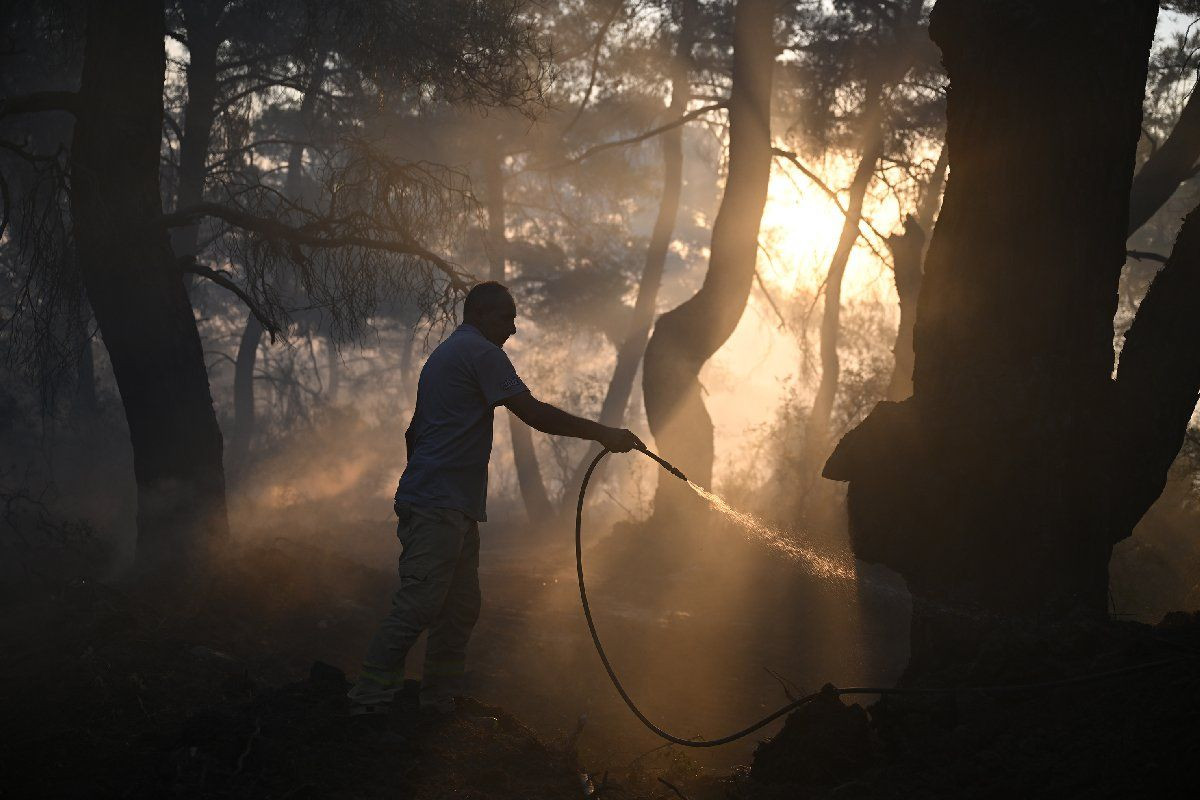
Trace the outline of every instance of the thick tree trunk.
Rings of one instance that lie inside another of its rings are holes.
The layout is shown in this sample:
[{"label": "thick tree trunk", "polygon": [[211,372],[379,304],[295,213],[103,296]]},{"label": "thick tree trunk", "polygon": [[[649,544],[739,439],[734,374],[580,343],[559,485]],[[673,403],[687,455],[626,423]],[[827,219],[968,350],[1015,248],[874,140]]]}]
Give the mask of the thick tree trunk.
[{"label": "thick tree trunk", "polygon": [[194,564],[206,545],[227,535],[221,435],[213,409],[199,334],[167,234],[154,223],[162,214],[159,185],[165,23],[162,4],[151,0],[124,0],[114,3],[90,2],[80,93],[81,106],[71,146],[71,206],[78,256],[89,300],[109,354],[130,429],[138,494],[138,561],[145,568]]},{"label": "thick tree trunk", "polygon": [[1148,54],[1157,15],[1154,1],[978,3],[940,0],[930,27],[950,76],[947,142],[952,163],[944,203],[929,249],[916,320],[914,395],[902,403],[883,402],[841,442],[826,466],[826,476],[848,481],[853,546],[860,558],[884,563],[903,574],[917,599],[912,644],[916,668],[970,649],[991,618],[939,613],[926,600],[979,607],[999,615],[1058,616],[1075,610],[1101,618],[1107,611],[1107,565],[1113,542],[1131,532],[1132,521],[1120,511],[1130,499],[1113,420],[1113,330]]},{"label": "thick tree trunk", "polygon": [[[530,522],[536,524],[553,518],[553,508],[545,488],[532,438],[532,432],[528,425],[509,411],[508,416],[514,463],[520,492]],[[506,275],[507,251],[505,187],[501,150],[498,142],[484,156],[485,186],[487,192],[489,280],[504,282]]]},{"label": "thick tree trunk", "polygon": [[[189,0],[182,5],[188,43],[189,63],[186,71],[187,87],[187,101],[184,107],[176,208],[187,208],[197,205],[202,199],[207,176],[207,161],[216,113],[217,79],[217,53],[220,43],[217,28],[217,9],[205,0]],[[181,257],[198,255],[199,222],[173,230],[172,243],[176,254]]]},{"label": "thick tree trunk", "polygon": [[[618,346],[615,366],[601,408],[599,420],[603,425],[620,426],[624,420],[635,379],[653,323],[657,297],[662,281],[666,258],[672,241],[682,192],[683,156],[683,126],[678,126],[660,135],[664,172],[660,204],[647,250],[634,308],[625,337]],[[683,0],[680,15],[680,24],[672,73],[671,99],[667,109],[666,119],[677,119],[685,113],[691,96],[690,73],[695,37],[696,0]],[[589,449],[574,471],[570,486],[579,486],[589,464],[599,450],[598,446]]]},{"label": "thick tree trunk", "polygon": [[825,283],[823,313],[820,332],[820,346],[821,376],[806,426],[803,463],[807,474],[816,475],[829,450],[829,427],[840,378],[840,362],[838,354],[840,339],[840,316],[842,285],[849,257],[858,238],[864,200],[882,151],[883,140],[882,119],[882,85],[877,79],[867,82],[861,113],[860,160],[851,183],[845,217],[837,246],[830,262]]},{"label": "thick tree trunk", "polygon": [[[683,304],[659,317],[646,349],[643,365],[643,392],[648,421],[659,452],[699,484],[711,485],[713,460],[713,426],[702,398],[698,375],[704,364],[732,334],[745,309],[753,279],[757,250],[757,239],[771,168],[770,111],[774,59],[778,49],[772,44],[775,3],[771,0],[739,0],[734,13],[733,75],[729,106],[729,165],[723,199],[713,227],[709,267],[700,290]],[[659,482],[655,508],[685,501],[679,482],[669,477]]]}]

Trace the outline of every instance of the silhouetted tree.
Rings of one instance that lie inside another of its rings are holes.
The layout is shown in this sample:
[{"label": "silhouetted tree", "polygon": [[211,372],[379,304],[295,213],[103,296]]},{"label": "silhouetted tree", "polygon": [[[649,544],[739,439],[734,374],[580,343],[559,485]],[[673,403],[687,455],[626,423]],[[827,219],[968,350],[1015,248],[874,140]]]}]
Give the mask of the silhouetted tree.
[{"label": "silhouetted tree", "polygon": [[[1127,335],[1114,381],[1113,320],[1130,216],[1130,192],[1147,66],[1157,8],[1153,1],[976,4],[940,0],[930,27],[950,77],[947,142],[951,168],[943,208],[933,235],[916,317],[914,393],[907,401],[882,403],[841,442],[826,466],[826,476],[850,482],[848,498],[854,548],[861,558],[886,564],[903,574],[914,594],[913,667],[969,651],[988,627],[989,614],[1058,618],[1075,611],[1098,618],[1106,614],[1109,554],[1158,496],[1195,404],[1200,375],[1194,353],[1197,318],[1190,304],[1195,295],[1200,215],[1190,215]],[[941,614],[928,600],[980,608],[982,617]]]},{"label": "silhouetted tree", "polygon": [[[775,0],[739,0],[734,13],[732,82],[729,99],[729,147],[728,170],[723,200],[713,226],[710,261],[703,285],[693,297],[659,317],[646,348],[643,366],[643,392],[648,422],[660,452],[701,485],[711,485],[713,457],[713,427],[702,398],[698,375],[703,365],[732,334],[744,310],[754,276],[758,234],[771,168],[770,108],[774,62],[778,49],[774,43]],[[669,477],[659,483],[655,506],[660,508],[680,484]]]}]

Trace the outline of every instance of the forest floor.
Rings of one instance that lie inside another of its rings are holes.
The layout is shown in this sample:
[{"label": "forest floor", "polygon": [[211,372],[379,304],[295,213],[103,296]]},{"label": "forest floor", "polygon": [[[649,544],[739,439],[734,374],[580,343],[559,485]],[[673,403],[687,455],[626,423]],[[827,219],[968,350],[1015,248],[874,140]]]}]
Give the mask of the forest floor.
[{"label": "forest floor", "polygon": [[[768,800],[797,797],[1179,796],[1200,788],[1200,688],[1194,656],[1200,652],[1200,620],[1179,614],[1157,628],[1129,623],[1081,632],[1073,630],[1006,663],[987,662],[988,681],[1054,678],[1179,657],[1168,667],[1029,696],[960,695],[858,706],[827,697],[762,734],[771,738],[754,752],[755,737],[724,755],[659,749],[616,699],[594,659],[567,579],[541,570],[531,577],[510,564],[485,577],[485,611],[473,648],[475,696],[449,717],[422,716],[415,708],[411,684],[388,718],[348,717],[345,678],[385,606],[393,577],[317,548],[276,544],[238,549],[206,584],[170,592],[76,580],[6,608],[0,620],[0,696],[6,710],[0,742],[0,797],[241,797],[584,798],[583,772],[601,797]],[[711,601],[666,602],[678,586],[635,584],[600,572],[597,582],[598,611],[616,660],[653,717],[688,734],[720,735],[786,701],[774,676],[745,677],[748,663],[778,663],[797,643],[784,632],[800,627],[791,617],[762,622],[771,607],[784,614],[770,588],[790,578],[753,574],[736,585],[718,585],[701,575]],[[788,692],[814,691],[813,676],[838,672],[839,684],[857,683],[832,661],[792,667],[805,679]],[[651,594],[675,612],[638,614]],[[945,679],[965,684],[981,677],[956,673]],[[736,601],[737,593],[766,595],[760,602]]]}]

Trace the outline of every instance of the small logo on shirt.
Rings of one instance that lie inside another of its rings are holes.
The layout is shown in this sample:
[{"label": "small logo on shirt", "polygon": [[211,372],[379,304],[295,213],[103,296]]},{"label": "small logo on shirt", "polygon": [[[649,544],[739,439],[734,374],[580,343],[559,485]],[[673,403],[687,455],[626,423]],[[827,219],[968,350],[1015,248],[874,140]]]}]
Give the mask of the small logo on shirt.
[{"label": "small logo on shirt", "polygon": [[501,388],[505,390],[515,389],[523,385],[521,379],[515,375],[505,380],[501,385]]}]

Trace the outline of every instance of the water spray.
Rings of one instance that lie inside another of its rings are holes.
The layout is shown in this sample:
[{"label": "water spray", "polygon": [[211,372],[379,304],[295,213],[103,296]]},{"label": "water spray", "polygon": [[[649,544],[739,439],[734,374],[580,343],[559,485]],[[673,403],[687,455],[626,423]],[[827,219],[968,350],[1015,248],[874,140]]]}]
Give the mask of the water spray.
[{"label": "water spray", "polygon": [[[581,483],[576,512],[575,535],[577,573],[582,607],[593,643],[610,680],[626,705],[642,724],[663,740],[686,747],[707,748],[734,742],[751,734],[795,710],[822,697],[839,697],[845,695],[942,695],[969,692],[992,693],[1016,693],[1047,690],[1066,686],[1084,684],[1180,663],[1190,659],[1186,656],[1145,663],[1107,671],[1036,683],[992,686],[915,688],[899,687],[837,687],[829,683],[819,692],[796,699],[743,729],[716,739],[686,739],[672,734],[657,726],[639,709],[622,684],[606,654],[593,619],[586,591],[582,551],[582,515],[588,484],[599,462],[612,451],[605,449],[598,453],[589,465]],[[745,525],[743,519],[755,520],[742,512],[733,511],[723,499],[687,479],[683,472],[643,446],[636,449],[656,462],[665,470],[686,483],[719,510]]]}]

